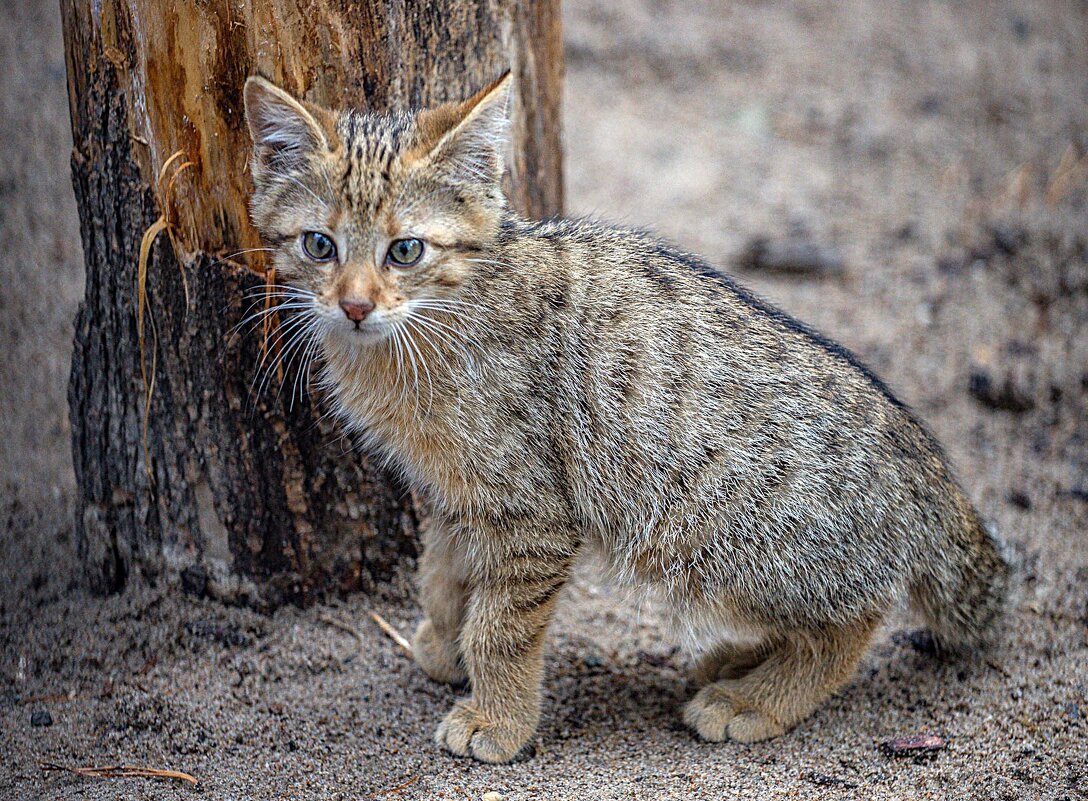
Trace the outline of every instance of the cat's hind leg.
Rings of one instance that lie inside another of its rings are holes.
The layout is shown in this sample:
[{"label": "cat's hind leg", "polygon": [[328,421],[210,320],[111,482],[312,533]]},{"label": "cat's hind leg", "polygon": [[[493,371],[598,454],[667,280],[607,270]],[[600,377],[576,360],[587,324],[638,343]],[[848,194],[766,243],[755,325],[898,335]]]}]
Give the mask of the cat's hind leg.
[{"label": "cat's hind leg", "polygon": [[717,644],[701,655],[693,671],[693,677],[698,684],[703,685],[722,679],[737,679],[749,672],[765,660],[773,649],[773,644],[769,641],[751,644],[727,642]]},{"label": "cat's hind leg", "polygon": [[808,716],[825,700],[849,680],[867,648],[879,619],[867,619],[853,624],[786,633],[769,642],[764,654],[758,647],[730,654],[724,645],[710,652],[724,654],[718,663],[718,678],[702,688],[685,707],[684,719],[703,739],[720,742],[728,737],[741,742],[753,742],[781,735]]}]

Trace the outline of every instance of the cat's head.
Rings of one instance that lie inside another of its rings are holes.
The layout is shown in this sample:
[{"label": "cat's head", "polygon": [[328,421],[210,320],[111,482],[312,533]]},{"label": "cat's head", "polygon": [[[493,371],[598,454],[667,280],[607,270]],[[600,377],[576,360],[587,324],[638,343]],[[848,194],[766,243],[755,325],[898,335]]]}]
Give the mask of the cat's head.
[{"label": "cat's head", "polygon": [[469,258],[495,238],[507,204],[501,186],[507,131],[507,104],[511,79],[506,75],[465,101],[413,113],[378,115],[353,111],[334,112],[296,99],[262,78],[249,77],[244,90],[246,119],[255,145],[251,165],[255,188],[250,207],[254,224],[274,250],[273,265],[288,285],[292,304],[300,304],[325,334],[344,344],[367,344],[386,340],[414,310],[453,301],[474,268]]}]

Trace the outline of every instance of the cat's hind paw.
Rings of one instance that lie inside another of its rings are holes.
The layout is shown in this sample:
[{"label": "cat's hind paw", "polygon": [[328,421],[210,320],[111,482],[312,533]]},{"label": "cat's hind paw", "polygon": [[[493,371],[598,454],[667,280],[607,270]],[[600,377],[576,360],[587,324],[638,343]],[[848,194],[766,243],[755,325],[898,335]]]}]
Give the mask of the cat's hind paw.
[{"label": "cat's hind paw", "polygon": [[724,686],[727,682],[722,681],[703,687],[686,705],[684,711],[684,722],[696,731],[701,738],[714,742],[721,742],[728,738],[740,742],[749,743],[776,737],[786,732],[784,727],[764,714],[756,710],[741,697]]},{"label": "cat's hind paw", "polygon": [[412,652],[416,661],[427,675],[434,681],[456,685],[468,682],[468,676],[461,662],[460,655],[455,641],[440,636],[429,619],[425,619],[418,625],[412,641]]}]

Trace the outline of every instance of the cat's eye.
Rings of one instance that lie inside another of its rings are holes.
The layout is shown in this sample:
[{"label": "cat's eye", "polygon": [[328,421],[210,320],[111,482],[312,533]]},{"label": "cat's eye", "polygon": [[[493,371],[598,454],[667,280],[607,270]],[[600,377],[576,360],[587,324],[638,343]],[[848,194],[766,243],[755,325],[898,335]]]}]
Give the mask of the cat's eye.
[{"label": "cat's eye", "polygon": [[410,267],[419,262],[424,252],[424,244],[420,239],[409,238],[396,240],[392,242],[387,254],[387,262],[398,267]]},{"label": "cat's eye", "polygon": [[302,247],[305,254],[313,260],[321,262],[330,261],[336,258],[336,246],[330,237],[320,232],[310,231],[302,234]]}]

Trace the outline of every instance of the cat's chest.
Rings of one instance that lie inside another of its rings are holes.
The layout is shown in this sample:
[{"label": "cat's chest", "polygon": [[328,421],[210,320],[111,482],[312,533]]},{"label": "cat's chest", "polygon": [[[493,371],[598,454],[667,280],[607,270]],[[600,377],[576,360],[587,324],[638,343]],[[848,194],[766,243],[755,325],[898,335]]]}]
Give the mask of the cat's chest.
[{"label": "cat's chest", "polygon": [[473,502],[474,490],[484,480],[491,482],[494,465],[508,461],[510,444],[495,403],[489,402],[485,389],[469,375],[461,374],[458,381],[446,380],[440,383],[436,377],[433,385],[387,379],[384,384],[373,378],[363,381],[347,376],[335,384],[336,404],[342,418],[364,447],[380,452],[398,466],[416,486],[465,503]]}]

